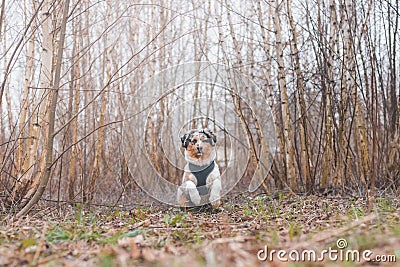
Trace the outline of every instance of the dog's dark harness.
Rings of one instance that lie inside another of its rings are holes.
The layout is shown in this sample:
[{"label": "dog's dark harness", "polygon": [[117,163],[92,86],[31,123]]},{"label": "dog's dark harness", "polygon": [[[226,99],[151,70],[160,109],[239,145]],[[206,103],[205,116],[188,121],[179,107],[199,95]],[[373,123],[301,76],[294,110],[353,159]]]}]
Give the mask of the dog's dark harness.
[{"label": "dog's dark harness", "polygon": [[213,170],[215,166],[215,162],[213,160],[210,165],[208,167],[204,168],[204,166],[198,166],[194,164],[189,163],[188,166],[191,173],[196,177],[197,181],[197,191],[198,189],[200,195],[204,195],[208,193],[208,189],[205,187],[207,178],[209,175]]}]

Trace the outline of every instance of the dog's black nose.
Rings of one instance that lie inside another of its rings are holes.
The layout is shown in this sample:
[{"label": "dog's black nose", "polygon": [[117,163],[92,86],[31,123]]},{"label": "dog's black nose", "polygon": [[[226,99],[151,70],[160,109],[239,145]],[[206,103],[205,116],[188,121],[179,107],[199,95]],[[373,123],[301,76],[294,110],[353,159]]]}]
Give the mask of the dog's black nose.
[{"label": "dog's black nose", "polygon": [[201,146],[197,146],[197,148],[198,152],[202,152],[203,147]]}]

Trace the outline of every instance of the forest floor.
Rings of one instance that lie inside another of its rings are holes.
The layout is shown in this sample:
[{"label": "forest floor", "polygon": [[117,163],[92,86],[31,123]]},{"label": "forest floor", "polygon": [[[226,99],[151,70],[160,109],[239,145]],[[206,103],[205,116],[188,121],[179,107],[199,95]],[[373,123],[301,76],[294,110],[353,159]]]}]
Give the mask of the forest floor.
[{"label": "forest floor", "polygon": [[158,205],[140,206],[128,211],[113,209],[84,209],[78,206],[66,206],[62,208],[45,208],[40,212],[33,212],[30,217],[15,221],[0,217],[0,266],[285,266],[378,266],[400,266],[400,201],[395,198],[376,198],[372,212],[367,213],[365,200],[309,196],[299,197],[280,195],[276,198],[271,198],[265,195],[251,196],[238,195],[225,199],[221,210],[215,211],[204,208],[193,210],[184,210]]}]

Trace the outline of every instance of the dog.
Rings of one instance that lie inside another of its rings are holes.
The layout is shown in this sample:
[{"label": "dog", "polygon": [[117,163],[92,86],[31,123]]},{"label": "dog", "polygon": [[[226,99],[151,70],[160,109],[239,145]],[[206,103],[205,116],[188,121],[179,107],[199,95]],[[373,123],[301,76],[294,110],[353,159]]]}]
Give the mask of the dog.
[{"label": "dog", "polygon": [[221,182],[221,177],[219,168],[215,161],[216,154],[215,145],[217,141],[216,136],[210,129],[206,128],[202,129],[191,130],[180,138],[184,149],[184,154],[187,164],[185,167],[181,185],[178,189],[177,196],[178,203],[182,207],[190,206],[190,202],[199,207],[201,200],[201,195],[205,195],[209,194],[209,200],[213,208],[218,208],[221,204],[220,195],[222,187]]}]

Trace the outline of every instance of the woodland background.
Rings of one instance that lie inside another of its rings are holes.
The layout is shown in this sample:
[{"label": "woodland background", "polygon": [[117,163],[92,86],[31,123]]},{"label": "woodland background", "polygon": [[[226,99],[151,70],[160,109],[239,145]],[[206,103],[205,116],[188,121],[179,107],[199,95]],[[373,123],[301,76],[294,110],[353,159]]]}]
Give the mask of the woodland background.
[{"label": "woodland background", "polygon": [[[0,109],[0,195],[3,213],[16,212],[23,216],[41,197],[52,202],[75,202],[121,205],[137,201],[135,193],[138,189],[129,173],[121,148],[121,129],[128,96],[135,94],[141,84],[163,69],[186,62],[205,61],[224,64],[251,78],[263,91],[273,114],[277,137],[277,149],[272,168],[260,190],[271,194],[280,190],[308,194],[324,193],[366,197],[397,193],[400,187],[400,144],[399,13],[399,0],[374,0],[239,1],[211,0],[189,1],[161,1],[23,0],[2,0],[0,18]],[[179,183],[181,177],[159,155],[156,149],[161,139],[158,133],[158,120],[167,120],[172,105],[165,104],[149,129],[150,151],[159,171],[168,174],[172,182]],[[253,123],[250,114],[238,104],[237,109],[245,124]],[[196,96],[205,95],[204,91],[196,89],[189,93]],[[247,175],[251,174],[252,164],[250,160]],[[188,115],[196,114],[196,104]],[[137,111],[143,109],[138,98]]]}]

